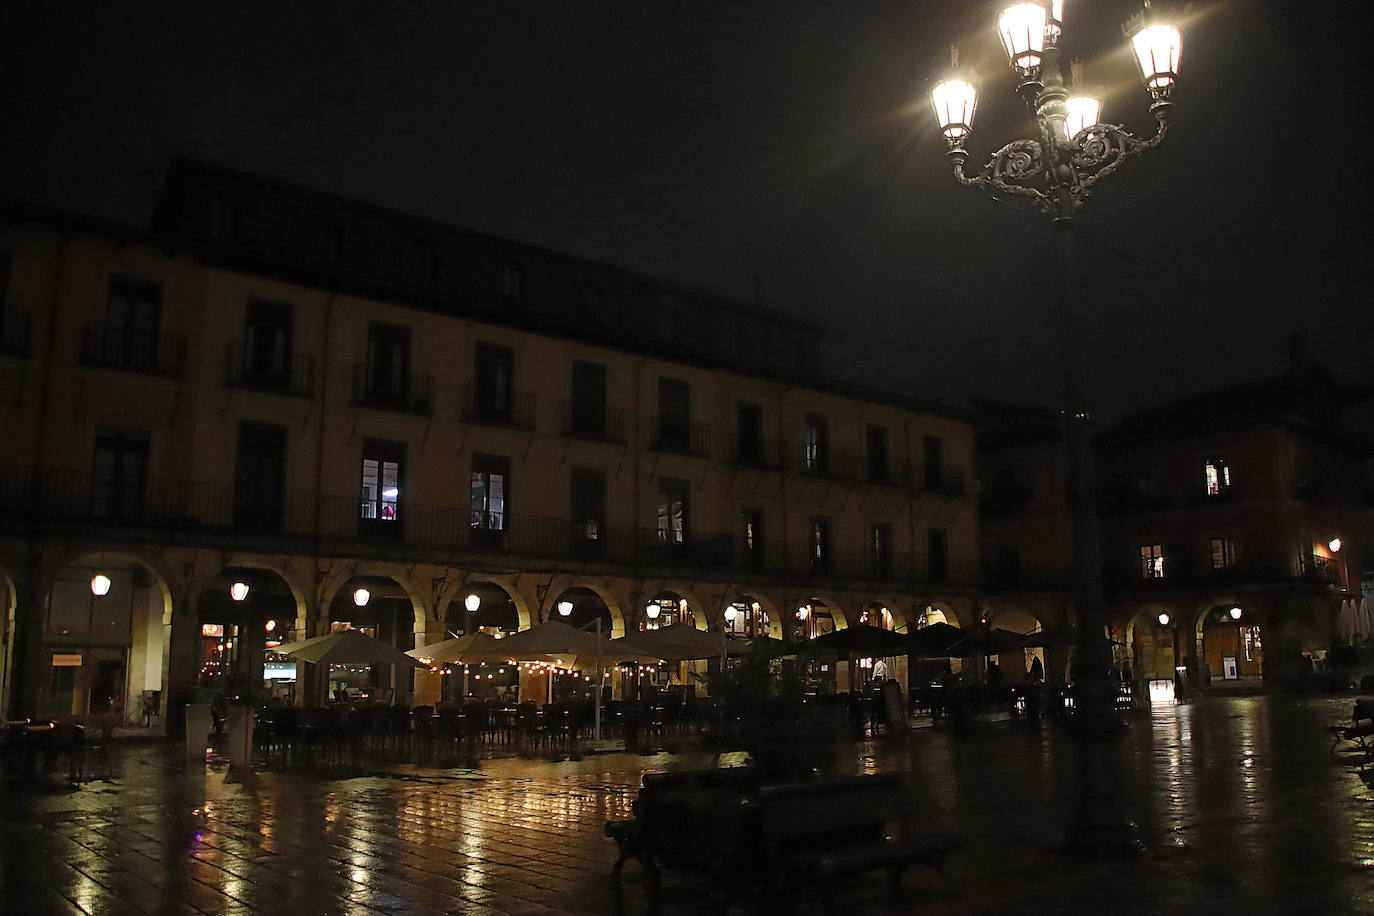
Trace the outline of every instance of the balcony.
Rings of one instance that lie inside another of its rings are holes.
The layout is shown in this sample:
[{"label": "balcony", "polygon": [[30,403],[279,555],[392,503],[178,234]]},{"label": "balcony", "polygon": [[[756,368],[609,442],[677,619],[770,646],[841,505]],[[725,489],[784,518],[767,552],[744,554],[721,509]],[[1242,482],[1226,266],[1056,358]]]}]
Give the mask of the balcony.
[{"label": "balcony", "polygon": [[8,310],[0,314],[0,354],[23,356],[27,354],[29,345],[31,318],[30,311]]},{"label": "balcony", "polygon": [[620,408],[608,407],[601,411],[589,411],[577,409],[570,400],[562,400],[558,406],[558,423],[561,436],[574,439],[621,444],[627,442],[627,411]]},{"label": "balcony", "polygon": [[466,383],[461,387],[462,406],[460,416],[462,421],[479,425],[510,428],[528,431],[534,429],[536,400],[534,394],[521,391],[497,391],[472,383]]},{"label": "balcony", "polygon": [[80,352],[80,362],[87,366],[181,379],[184,371],[185,337],[150,333],[137,333],[128,326],[103,322],[89,322],[85,327]]},{"label": "balcony", "polygon": [[1171,589],[1233,587],[1244,585],[1305,583],[1324,586],[1341,584],[1340,563],[1320,556],[1280,555],[1242,556],[1229,566],[1214,568],[1205,558],[1195,563],[1190,555],[1180,552],[1166,553],[1164,560],[1164,576],[1156,579],[1142,576],[1138,560],[1113,565],[1105,570],[1107,583],[1112,589],[1122,591],[1158,590],[1167,591]]},{"label": "balcony", "polygon": [[803,475],[813,477],[848,481],[857,479],[857,462],[854,454],[850,452],[830,449],[808,449],[804,444],[797,452],[799,462],[798,471]]},{"label": "balcony", "polygon": [[259,365],[243,342],[235,342],[227,345],[225,387],[253,390],[307,398],[314,397],[316,359],[296,353],[288,356],[282,365],[270,366]]},{"label": "balcony", "polygon": [[650,422],[650,447],[660,452],[705,457],[710,454],[710,424],[684,421],[677,418],[670,418],[654,415]]},{"label": "balcony", "polygon": [[918,479],[921,491],[952,497],[962,497],[967,493],[966,476],[962,470],[941,465],[925,465],[921,469]]},{"label": "balcony", "polygon": [[896,462],[885,456],[861,455],[857,463],[861,482],[875,486],[884,486],[905,489],[911,487],[912,477],[909,466]]},{"label": "balcony", "polygon": [[367,364],[356,364],[353,373],[352,402],[354,406],[427,416],[432,413],[432,398],[433,376],[413,374],[403,374],[398,377],[381,377],[381,373],[370,371]]},{"label": "balcony", "polygon": [[780,439],[757,437],[741,439],[738,435],[731,435],[729,443],[729,462],[737,466],[766,470],[781,470],[784,466],[783,454],[784,448]]},{"label": "balcony", "polygon": [[[335,553],[369,555],[371,551],[395,551],[410,557],[429,550],[447,557],[457,551],[504,566],[521,557],[559,568],[559,564],[605,563],[629,574],[643,574],[651,568],[736,575],[765,574],[777,582],[843,579],[904,585],[929,581],[929,571],[922,557],[903,552],[879,558],[863,546],[828,549],[822,563],[814,561],[807,543],[767,542],[752,550],[731,534],[692,532],[681,542],[673,542],[656,528],[589,520],[502,513],[499,517],[464,505],[416,504],[402,496],[385,518],[365,515],[374,508],[359,495],[332,495],[288,490],[236,489],[233,484],[150,478],[115,489],[100,484],[88,470],[43,468],[35,489],[31,467],[0,467],[0,531],[29,532],[34,523],[60,537],[97,537],[218,547],[255,543],[263,550],[311,552],[326,543]],[[950,562],[947,581],[970,581],[962,567]]]}]

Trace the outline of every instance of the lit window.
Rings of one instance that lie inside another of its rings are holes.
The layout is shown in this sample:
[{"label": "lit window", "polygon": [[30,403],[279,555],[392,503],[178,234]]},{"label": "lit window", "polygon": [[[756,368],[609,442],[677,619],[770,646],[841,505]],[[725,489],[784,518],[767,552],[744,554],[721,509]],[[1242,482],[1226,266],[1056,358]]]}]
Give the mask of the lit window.
[{"label": "lit window", "polygon": [[1162,545],[1156,544],[1142,545],[1140,549],[1141,576],[1145,579],[1164,579],[1164,559]]},{"label": "lit window", "polygon": [[1211,547],[1212,567],[1215,570],[1229,569],[1235,565],[1235,548],[1234,541],[1229,538],[1213,538],[1210,542]]},{"label": "lit window", "polygon": [[825,474],[829,471],[828,424],[826,418],[808,413],[806,419],[804,437],[804,452],[803,457],[805,470],[813,474]]},{"label": "lit window", "polygon": [[488,468],[480,468],[473,471],[471,475],[471,524],[473,528],[499,531],[504,530],[504,525],[506,494],[506,475],[503,470]]},{"label": "lit window", "polygon": [[399,485],[399,461],[370,458],[364,458],[362,464],[362,494],[361,517],[367,519],[376,519],[384,521],[395,521],[398,516],[397,510],[400,492]]},{"label": "lit window", "polygon": [[664,478],[660,482],[657,511],[657,532],[659,544],[677,546],[685,544],[687,537],[688,481]]},{"label": "lit window", "polygon": [[1206,491],[1208,496],[1218,496],[1225,495],[1229,490],[1231,482],[1229,467],[1223,458],[1213,458],[1205,461],[1205,469]]}]

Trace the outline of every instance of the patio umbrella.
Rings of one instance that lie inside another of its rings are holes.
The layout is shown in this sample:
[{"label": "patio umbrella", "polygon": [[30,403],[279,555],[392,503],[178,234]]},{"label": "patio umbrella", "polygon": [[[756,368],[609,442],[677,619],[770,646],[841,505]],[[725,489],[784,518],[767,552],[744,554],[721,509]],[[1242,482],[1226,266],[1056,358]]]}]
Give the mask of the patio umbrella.
[{"label": "patio umbrella", "polygon": [[857,624],[819,636],[814,642],[818,648],[826,649],[840,655],[848,655],[867,658],[881,658],[907,655],[911,648],[910,637],[866,624]]},{"label": "patio umbrella", "polygon": [[1338,638],[1347,642],[1352,642],[1356,631],[1355,610],[1352,600],[1347,598],[1341,604],[1337,619],[1336,629]]},{"label": "patio umbrella", "polygon": [[1000,628],[980,629],[973,630],[966,638],[956,643],[953,647],[961,656],[984,655],[999,655],[1018,651],[1024,648],[1025,643],[1021,635],[1005,629]]},{"label": "patio umbrella", "polygon": [[1355,635],[1357,639],[1364,639],[1369,637],[1373,629],[1370,612],[1366,599],[1361,598],[1355,613]]},{"label": "patio umbrella", "polygon": [[426,659],[435,664],[454,663],[467,663],[487,661],[502,661],[507,658],[501,651],[501,641],[485,633],[477,632],[409,650],[406,654],[418,659]]},{"label": "patio umbrella", "polygon": [[1053,630],[1038,630],[1022,636],[1024,648],[1046,648],[1068,646],[1073,640],[1067,629],[1058,628]]},{"label": "patio umbrella", "polygon": [[[733,656],[748,654],[749,646],[741,641],[722,637],[721,633],[713,633],[680,624],[641,632],[628,639],[629,644],[635,649],[653,653],[663,660],[673,662],[717,658],[723,654]],[[608,655],[615,655],[628,638],[622,637],[610,641]]]},{"label": "patio umbrella", "polygon": [[519,632],[498,642],[495,650],[505,658],[513,660],[548,660],[552,657],[566,663],[569,668],[587,668],[596,666],[598,657],[602,665],[623,661],[657,664],[662,657],[625,639],[613,641],[595,633],[580,630],[558,621],[550,621]]},{"label": "patio umbrella", "polygon": [[381,664],[424,667],[417,659],[383,642],[372,638],[357,630],[346,630],[283,645],[273,651],[293,656],[301,660],[317,664]]},{"label": "patio umbrella", "polygon": [[928,626],[919,628],[906,635],[909,642],[909,652],[913,657],[924,658],[958,657],[959,652],[953,648],[956,643],[964,639],[967,635],[963,630],[943,622],[938,622]]}]

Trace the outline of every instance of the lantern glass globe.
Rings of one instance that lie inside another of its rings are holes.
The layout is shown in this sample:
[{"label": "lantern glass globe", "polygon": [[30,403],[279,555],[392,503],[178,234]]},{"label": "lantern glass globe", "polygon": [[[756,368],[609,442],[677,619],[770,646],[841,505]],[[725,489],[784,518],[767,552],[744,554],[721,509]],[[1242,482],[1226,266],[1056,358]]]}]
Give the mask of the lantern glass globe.
[{"label": "lantern glass globe", "polygon": [[356,607],[364,607],[369,603],[371,595],[369,589],[362,587],[358,587],[353,594],[353,601]]},{"label": "lantern glass globe", "polygon": [[570,616],[573,609],[573,603],[568,600],[563,600],[558,603],[557,608],[559,614],[564,617]]},{"label": "lantern glass globe", "polygon": [[230,588],[230,595],[232,599],[237,602],[241,602],[245,600],[250,590],[249,584],[239,581],[233,583]]},{"label": "lantern glass globe", "polygon": [[1022,78],[1028,78],[1038,70],[1042,61],[1049,16],[1045,7],[1037,3],[1023,2],[1005,8],[998,17],[998,32],[1010,63]]},{"label": "lantern glass globe", "polygon": [[1181,36],[1177,28],[1164,24],[1145,25],[1131,36],[1130,42],[1136,62],[1146,86],[1156,98],[1167,97],[1176,79],[1181,58]]},{"label": "lantern glass globe", "polygon": [[1239,620],[1244,612],[1241,607],[1232,607],[1229,611],[1229,616],[1234,620]]},{"label": "lantern glass globe", "polygon": [[1171,620],[1170,615],[1166,612],[1159,612],[1157,619],[1160,626],[1168,626]]},{"label": "lantern glass globe", "polygon": [[949,79],[940,82],[931,91],[931,100],[942,133],[950,144],[960,143],[970,134],[979,92],[971,83],[958,79]]},{"label": "lantern glass globe", "polygon": [[90,582],[90,586],[92,594],[97,597],[102,597],[109,593],[112,582],[110,578],[102,573],[96,573],[92,578]]},{"label": "lantern glass globe", "polygon": [[469,612],[475,612],[480,608],[481,600],[479,596],[475,594],[470,594],[465,598],[464,603],[465,609]]},{"label": "lantern glass globe", "polygon": [[655,620],[660,616],[661,608],[657,602],[651,602],[646,607],[646,611],[647,617],[651,620]]}]

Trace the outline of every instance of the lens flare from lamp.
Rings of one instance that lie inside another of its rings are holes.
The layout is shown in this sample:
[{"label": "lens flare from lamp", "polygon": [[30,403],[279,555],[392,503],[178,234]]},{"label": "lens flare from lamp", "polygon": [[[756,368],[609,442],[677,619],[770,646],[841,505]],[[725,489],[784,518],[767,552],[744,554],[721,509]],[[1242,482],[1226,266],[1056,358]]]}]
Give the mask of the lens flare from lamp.
[{"label": "lens flare from lamp", "polygon": [[480,608],[481,600],[479,596],[475,594],[469,594],[464,601],[464,606],[467,611],[474,614]]},{"label": "lens flare from lamp", "polygon": [[970,134],[979,92],[971,83],[958,79],[948,79],[940,82],[931,90],[931,100],[942,133],[951,147],[957,147]]},{"label": "lens flare from lamp", "polygon": [[1234,620],[1239,620],[1243,614],[1243,609],[1237,606],[1229,609],[1229,616]]},{"label": "lens flare from lamp", "polygon": [[571,615],[573,608],[573,603],[568,600],[563,600],[557,603],[557,611],[561,616],[566,617]]},{"label": "lens flare from lamp", "polygon": [[363,607],[367,605],[370,600],[371,595],[369,590],[360,586],[353,592],[353,601],[356,607]]},{"label": "lens flare from lamp", "polygon": [[1157,617],[1158,622],[1160,626],[1168,626],[1171,620],[1170,615],[1166,612],[1160,612]]},{"label": "lens flare from lamp", "polygon": [[250,590],[249,585],[240,581],[232,584],[229,591],[232,599],[236,602],[241,602],[245,600]]},{"label": "lens flare from lamp", "polygon": [[646,611],[647,617],[651,620],[656,620],[659,616],[661,612],[661,608],[659,604],[655,602],[651,602],[646,607]]},{"label": "lens flare from lamp", "polygon": [[1023,79],[1031,79],[1037,74],[1042,61],[1049,15],[1043,5],[1026,2],[1008,7],[1001,12],[998,19],[998,32],[1011,65]]},{"label": "lens flare from lamp", "polygon": [[1084,96],[1077,96],[1068,98],[1066,103],[1067,109],[1065,120],[1065,132],[1068,139],[1072,139],[1082,131],[1091,126],[1099,123],[1102,102],[1098,99]]},{"label": "lens flare from lamp", "polygon": [[1181,36],[1177,28],[1169,25],[1157,24],[1142,27],[1131,36],[1131,44],[1135,59],[1147,88],[1156,99],[1167,99],[1177,77],[1181,56]]},{"label": "lens flare from lamp", "polygon": [[102,597],[108,594],[112,583],[110,578],[102,573],[96,573],[92,578],[90,582],[90,586],[92,594],[97,597]]}]

